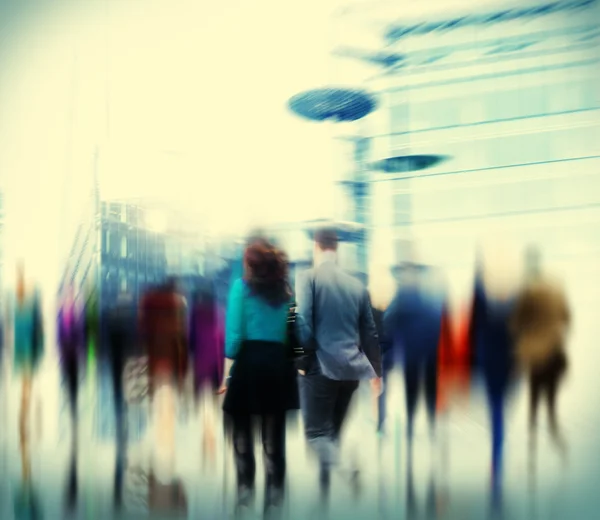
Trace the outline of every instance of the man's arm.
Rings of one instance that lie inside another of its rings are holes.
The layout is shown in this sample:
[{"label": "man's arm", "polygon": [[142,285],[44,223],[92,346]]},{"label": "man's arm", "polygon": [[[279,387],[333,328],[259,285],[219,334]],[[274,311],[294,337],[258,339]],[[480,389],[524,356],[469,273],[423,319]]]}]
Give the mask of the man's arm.
[{"label": "man's arm", "polygon": [[298,278],[296,286],[296,301],[297,307],[296,311],[297,315],[296,324],[298,338],[303,347],[307,350],[316,350],[316,342],[313,319],[314,308],[313,307],[313,277],[311,272],[305,272]]},{"label": "man's arm", "polygon": [[361,304],[359,325],[360,329],[361,347],[374,369],[378,377],[382,376],[381,355],[381,350],[376,325],[374,320],[370,298],[368,291],[364,288]]}]

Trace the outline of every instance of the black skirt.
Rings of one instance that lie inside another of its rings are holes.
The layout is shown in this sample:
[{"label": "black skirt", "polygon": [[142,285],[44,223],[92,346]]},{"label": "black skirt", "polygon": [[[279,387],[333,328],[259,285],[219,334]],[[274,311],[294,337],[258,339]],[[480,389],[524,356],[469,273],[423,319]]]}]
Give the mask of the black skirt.
[{"label": "black skirt", "polygon": [[282,343],[252,340],[254,341],[244,341],[232,367],[231,376],[222,409],[227,413],[233,415],[267,415],[283,413],[287,411],[299,409],[299,398],[296,369],[287,347]]}]

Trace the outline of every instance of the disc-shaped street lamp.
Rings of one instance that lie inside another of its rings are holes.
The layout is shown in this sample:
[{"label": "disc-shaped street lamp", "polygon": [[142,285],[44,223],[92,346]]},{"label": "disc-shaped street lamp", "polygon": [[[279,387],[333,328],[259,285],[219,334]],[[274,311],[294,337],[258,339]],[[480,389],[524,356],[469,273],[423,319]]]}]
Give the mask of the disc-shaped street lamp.
[{"label": "disc-shaped street lamp", "polygon": [[376,162],[371,165],[372,170],[388,173],[404,173],[416,171],[420,171],[434,167],[448,158],[442,155],[431,154],[429,155],[406,155],[389,157]]},{"label": "disc-shaped street lamp", "polygon": [[300,117],[313,121],[352,122],[362,119],[376,109],[377,104],[375,98],[365,91],[345,88],[324,88],[306,91],[293,96],[288,103],[290,110]]}]

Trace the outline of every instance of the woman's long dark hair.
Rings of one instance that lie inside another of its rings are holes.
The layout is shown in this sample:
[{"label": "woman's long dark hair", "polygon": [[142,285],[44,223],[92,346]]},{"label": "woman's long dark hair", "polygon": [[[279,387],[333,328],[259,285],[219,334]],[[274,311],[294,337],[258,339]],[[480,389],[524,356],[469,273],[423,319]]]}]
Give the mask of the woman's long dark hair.
[{"label": "woman's long dark hair", "polygon": [[286,254],[266,239],[262,238],[253,240],[246,248],[244,256],[246,268],[244,278],[252,294],[263,298],[273,306],[279,306],[288,301],[291,296],[291,291],[288,279],[288,259]]}]

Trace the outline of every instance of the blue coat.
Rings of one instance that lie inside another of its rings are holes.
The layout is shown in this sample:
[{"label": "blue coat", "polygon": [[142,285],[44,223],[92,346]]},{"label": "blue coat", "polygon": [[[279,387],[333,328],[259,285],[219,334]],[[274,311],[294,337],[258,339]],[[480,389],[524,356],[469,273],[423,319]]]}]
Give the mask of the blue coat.
[{"label": "blue coat", "polygon": [[508,320],[514,307],[514,298],[503,301],[496,301],[490,298],[486,292],[483,282],[478,275],[475,282],[475,286],[471,327],[472,347],[473,351],[475,368],[484,378],[490,386],[500,391],[507,385],[513,366],[513,356],[512,343],[508,326]]},{"label": "blue coat", "polygon": [[429,294],[415,286],[407,286],[399,289],[384,315],[384,329],[393,342],[394,359],[403,357],[406,362],[431,359],[437,356],[444,309],[444,299],[436,295]]}]

